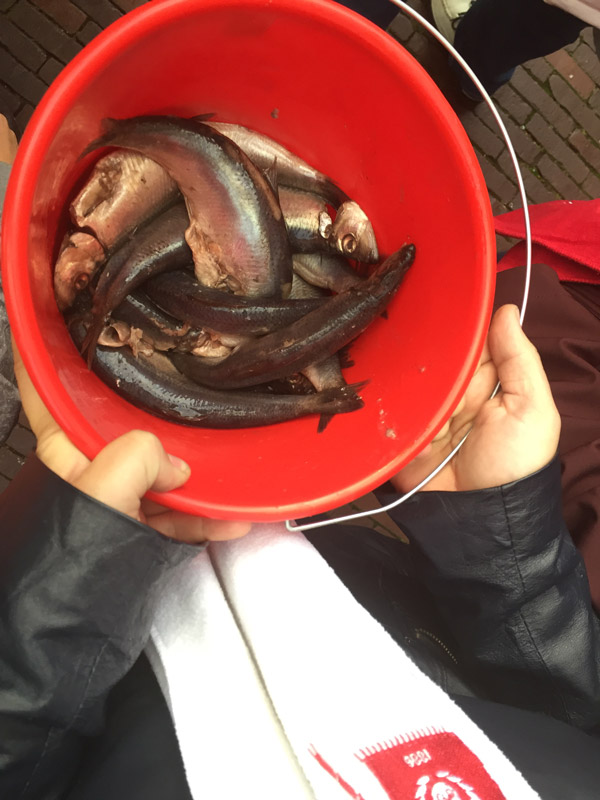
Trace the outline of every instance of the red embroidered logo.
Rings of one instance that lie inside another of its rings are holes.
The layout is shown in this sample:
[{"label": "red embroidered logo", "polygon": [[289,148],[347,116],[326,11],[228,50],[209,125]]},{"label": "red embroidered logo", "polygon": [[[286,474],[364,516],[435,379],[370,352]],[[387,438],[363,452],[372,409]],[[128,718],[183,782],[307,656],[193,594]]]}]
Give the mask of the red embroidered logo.
[{"label": "red embroidered logo", "polygon": [[455,734],[431,729],[426,729],[401,738],[396,738],[362,750],[357,754],[379,781],[392,800],[464,800],[506,800],[505,796],[489,775],[481,762],[474,754]]}]

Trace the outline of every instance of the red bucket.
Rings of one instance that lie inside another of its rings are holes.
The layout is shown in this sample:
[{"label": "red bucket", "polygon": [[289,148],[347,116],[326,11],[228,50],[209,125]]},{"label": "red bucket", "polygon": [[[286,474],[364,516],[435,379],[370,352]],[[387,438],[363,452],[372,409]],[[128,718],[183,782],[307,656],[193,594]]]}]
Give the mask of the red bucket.
[{"label": "red bucket", "polygon": [[[185,488],[159,496],[163,504],[188,512],[222,518],[281,521],[331,509],[363,495],[398,471],[430,441],[453,411],[477,365],[490,317],[495,275],[495,251],[490,204],[478,163],[460,122],[428,75],[398,43],[366,20],[328,0],[158,0],[127,15],[94,40],[57,78],[36,110],[23,138],[8,188],[2,235],[2,267],[10,321],[25,364],[44,402],[75,445],[91,458],[110,440],[135,427],[155,432],[169,452],[185,457],[193,469]],[[187,116],[210,112],[220,119],[242,123],[271,136],[332,177],[370,215],[382,253],[387,255],[409,240],[417,245],[417,260],[384,319],[378,319],[352,347],[354,366],[345,373],[350,383],[367,379],[362,410],[334,418],[324,433],[318,434],[316,417],[262,428],[224,431],[185,427],[146,414],[112,392],[88,369],[72,343],[53,297],[52,269],[66,224],[64,208],[90,160],[78,161],[77,156],[98,133],[102,118],[166,113]]]}]

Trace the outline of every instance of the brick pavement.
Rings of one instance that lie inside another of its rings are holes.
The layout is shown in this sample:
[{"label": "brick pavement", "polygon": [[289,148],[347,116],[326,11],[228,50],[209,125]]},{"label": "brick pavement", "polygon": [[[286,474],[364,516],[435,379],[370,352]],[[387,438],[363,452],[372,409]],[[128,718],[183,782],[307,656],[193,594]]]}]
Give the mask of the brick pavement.
[{"label": "brick pavement", "polygon": [[[592,29],[588,27],[574,44],[545,58],[532,61],[518,68],[510,83],[497,92],[495,96],[520,160],[529,200],[534,203],[557,199],[587,199],[600,196],[600,63],[596,54]],[[0,109],[9,109],[22,131],[47,87],[70,59],[106,26],[126,12],[142,4],[144,0],[0,0]],[[400,13],[390,31],[420,62],[434,78],[457,113],[470,137],[486,180],[494,213],[501,213],[520,206],[516,181],[506,150],[489,109],[483,104],[474,106],[458,92],[447,69],[446,53],[417,23]],[[12,477],[32,443],[31,434],[20,424],[0,453],[0,491]],[[430,20],[429,0],[409,0],[409,4]]]}]

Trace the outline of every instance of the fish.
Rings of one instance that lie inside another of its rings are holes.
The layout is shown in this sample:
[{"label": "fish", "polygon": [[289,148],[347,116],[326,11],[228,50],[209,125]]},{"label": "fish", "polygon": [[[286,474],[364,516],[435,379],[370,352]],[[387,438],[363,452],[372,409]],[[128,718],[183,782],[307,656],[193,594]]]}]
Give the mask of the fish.
[{"label": "fish", "polygon": [[146,283],[145,290],[149,297],[161,308],[169,314],[182,320],[195,327],[200,327],[221,334],[261,335],[285,326],[323,305],[325,299],[315,298],[304,300],[265,300],[258,298],[251,298],[228,294],[222,291],[205,287],[201,284],[189,273],[182,271],[177,271],[155,277]]},{"label": "fish", "polygon": [[131,292],[153,275],[191,263],[191,253],[184,236],[188,223],[188,217],[184,204],[179,204],[165,211],[149,225],[141,229],[136,236],[114,253],[108,261],[99,279],[94,295],[92,309],[93,321],[89,328],[84,344],[84,353],[88,352],[88,364],[93,358],[94,348],[97,338],[109,315],[125,298]]},{"label": "fish", "polygon": [[326,251],[330,248],[329,239],[333,226],[331,217],[327,210],[327,205],[324,199],[315,193],[286,187],[279,187],[279,199],[293,253],[308,253]]},{"label": "fish", "polygon": [[165,116],[147,116],[121,120],[107,119],[103,121],[104,133],[87,147],[84,154],[104,146],[116,146],[140,152],[158,162],[176,182],[185,199],[190,221],[185,238],[192,250],[197,279],[208,286],[227,289],[235,293],[255,297],[286,297],[289,293],[292,271],[291,252],[281,208],[273,189],[263,173],[233,141],[202,122]]},{"label": "fish", "polygon": [[364,279],[351,268],[343,257],[337,254],[314,253],[308,254],[303,253],[293,255],[293,265],[294,273],[310,284],[339,293],[344,291],[360,283]]},{"label": "fish", "polygon": [[155,327],[146,325],[142,327],[137,327],[121,320],[111,319],[103,329],[98,339],[98,344],[102,346],[115,347],[121,347],[128,346],[136,358],[141,354],[148,356],[152,355],[156,350],[163,352],[173,350],[192,353],[198,357],[213,358],[224,358],[231,354],[232,348],[224,345],[209,333],[201,330],[191,330],[183,336],[170,335],[160,331]]},{"label": "fish", "polygon": [[86,183],[70,205],[70,217],[79,228],[89,228],[108,251],[113,251],[126,240],[130,233],[176,200],[179,191],[176,183],[162,167],[154,161],[138,153],[122,150],[117,150],[99,159]]},{"label": "fish", "polygon": [[91,234],[80,232],[76,232],[67,237],[63,244],[55,266],[53,280],[55,297],[60,311],[64,312],[72,306],[78,294],[88,287],[97,272],[106,259],[106,253],[101,243]]},{"label": "fish", "polygon": [[324,305],[288,326],[258,339],[249,341],[217,365],[209,366],[183,354],[173,354],[172,361],[178,369],[197,383],[219,389],[241,388],[284,377],[321,360],[344,347],[360,335],[386,306],[399,288],[405,275],[415,259],[416,248],[410,243],[391,256],[363,282],[333,297]]},{"label": "fish", "polygon": [[[310,382],[317,391],[344,386],[346,382],[342,372],[342,365],[338,352],[333,354],[318,362],[307,365],[301,372]],[[295,274],[290,297],[296,299],[323,296],[324,290],[311,285]],[[346,359],[343,365],[350,366]]]},{"label": "fish", "polygon": [[261,170],[269,170],[275,165],[278,184],[316,193],[321,195],[336,207],[349,198],[328,176],[313,167],[279,143],[267,136],[243,126],[231,123],[211,120],[205,123],[235,142]]},{"label": "fish", "polygon": [[379,258],[377,243],[372,225],[366,214],[356,202],[348,201],[339,206],[330,234],[330,241],[341,254],[367,264],[376,263]]},{"label": "fish", "polygon": [[[242,392],[221,392],[198,386],[179,373],[165,355],[156,353],[149,357],[140,354],[137,359],[128,348],[114,349],[99,347],[94,364],[94,371],[103,382],[133,404],[155,415],[177,423],[200,427],[221,429],[254,427],[274,424],[313,414],[324,415],[327,422],[331,415],[355,411],[363,406],[363,402],[356,392],[358,388],[346,387],[325,392],[306,395],[277,395]],[[85,337],[85,327],[78,323],[73,333],[77,345]]]}]

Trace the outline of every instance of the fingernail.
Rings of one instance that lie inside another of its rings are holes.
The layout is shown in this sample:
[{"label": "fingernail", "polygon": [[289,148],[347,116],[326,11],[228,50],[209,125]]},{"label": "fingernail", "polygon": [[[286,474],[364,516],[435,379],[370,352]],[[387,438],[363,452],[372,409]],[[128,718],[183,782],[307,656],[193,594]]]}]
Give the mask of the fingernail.
[{"label": "fingernail", "polygon": [[182,459],[174,455],[168,454],[168,457],[170,461],[176,468],[185,473],[190,473],[191,469],[189,465]]}]

